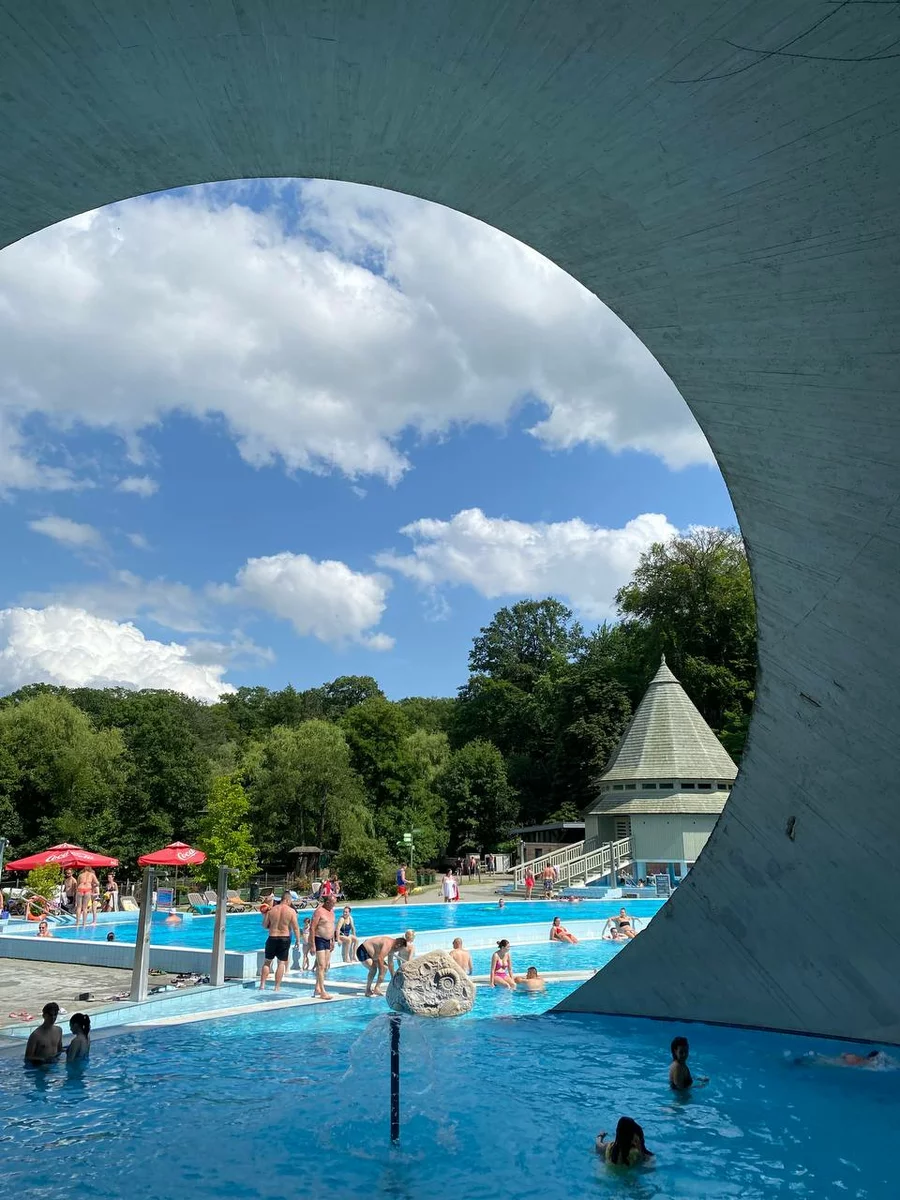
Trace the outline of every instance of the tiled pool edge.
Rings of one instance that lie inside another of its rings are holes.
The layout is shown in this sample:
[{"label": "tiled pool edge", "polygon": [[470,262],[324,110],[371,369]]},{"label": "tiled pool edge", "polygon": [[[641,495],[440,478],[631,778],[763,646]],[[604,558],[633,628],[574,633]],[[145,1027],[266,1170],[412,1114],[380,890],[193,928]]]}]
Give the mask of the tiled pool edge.
[{"label": "tiled pool edge", "polygon": [[[43,939],[21,934],[0,934],[0,959],[52,962],[88,966],[111,967],[131,970],[133,963],[135,946],[133,942],[114,942],[68,939]],[[209,975],[211,968],[212,950],[208,949],[156,946],[151,943],[149,964],[151,969],[157,969],[174,974],[192,974]],[[256,975],[259,952],[225,951],[225,974],[227,979],[250,980]]]}]

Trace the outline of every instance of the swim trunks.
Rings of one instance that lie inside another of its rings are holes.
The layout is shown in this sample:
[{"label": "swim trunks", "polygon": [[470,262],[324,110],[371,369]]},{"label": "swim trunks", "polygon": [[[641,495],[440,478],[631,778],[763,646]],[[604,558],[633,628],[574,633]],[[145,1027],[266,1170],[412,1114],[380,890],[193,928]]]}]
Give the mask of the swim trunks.
[{"label": "swim trunks", "polygon": [[357,947],[356,956],[359,962],[365,963],[371,959],[371,956],[364,944]]},{"label": "swim trunks", "polygon": [[333,944],[331,939],[316,936],[314,940],[315,942],[315,951],[329,951],[333,949]]},{"label": "swim trunks", "polygon": [[291,936],[269,936],[266,941],[264,951],[264,956],[266,961],[277,959],[282,962],[287,962],[289,957]]},{"label": "swim trunks", "polygon": [[407,893],[407,887],[403,885],[397,885],[397,893],[400,897]]}]

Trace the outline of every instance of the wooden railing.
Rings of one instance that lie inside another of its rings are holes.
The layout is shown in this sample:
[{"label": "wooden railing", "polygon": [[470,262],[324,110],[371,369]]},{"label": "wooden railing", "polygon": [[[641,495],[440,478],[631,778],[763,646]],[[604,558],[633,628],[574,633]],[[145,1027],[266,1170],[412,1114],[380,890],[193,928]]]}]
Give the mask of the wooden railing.
[{"label": "wooden railing", "polygon": [[526,870],[530,869],[536,879],[541,872],[549,865],[560,867],[601,846],[600,839],[596,838],[572,843],[522,864],[514,868],[514,887],[523,887]]}]

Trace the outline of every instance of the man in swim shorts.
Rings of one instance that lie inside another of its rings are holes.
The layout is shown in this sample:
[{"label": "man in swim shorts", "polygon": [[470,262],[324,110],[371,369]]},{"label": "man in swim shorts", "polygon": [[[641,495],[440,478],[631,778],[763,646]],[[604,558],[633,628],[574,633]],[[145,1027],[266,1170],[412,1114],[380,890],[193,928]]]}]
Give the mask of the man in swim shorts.
[{"label": "man in swim shorts", "polygon": [[43,1024],[31,1033],[26,1044],[25,1057],[26,1062],[36,1065],[44,1065],[56,1059],[63,1052],[62,1032],[56,1024],[60,1006],[54,1002],[49,1002],[42,1009]]},{"label": "man in swim shorts", "polygon": [[[393,959],[400,951],[405,949],[407,944],[404,937],[395,938],[389,935],[377,935],[361,942],[357,949],[356,956],[358,961],[368,968],[365,996],[381,995],[379,989],[383,981],[386,969],[393,976],[394,972]],[[378,977],[374,987],[371,987],[377,972]]]},{"label": "man in swim shorts", "polygon": [[296,913],[292,905],[289,891],[285,890],[282,895],[280,903],[269,908],[263,916],[263,927],[269,931],[264,950],[264,963],[261,970],[260,991],[264,989],[269,976],[273,960],[277,960],[274,992],[279,991],[289,957],[292,934],[299,941],[299,930]]},{"label": "man in swim shorts", "polygon": [[402,897],[404,903],[408,905],[408,887],[405,866],[402,865],[398,867],[396,874],[396,882],[397,894],[392,903],[398,902]]},{"label": "man in swim shorts", "polygon": [[316,979],[313,996],[325,1000],[329,1000],[334,997],[325,991],[325,979],[334,945],[335,933],[335,923],[334,912],[335,900],[333,896],[326,896],[317,908],[311,920],[309,939],[315,951],[315,961]]}]

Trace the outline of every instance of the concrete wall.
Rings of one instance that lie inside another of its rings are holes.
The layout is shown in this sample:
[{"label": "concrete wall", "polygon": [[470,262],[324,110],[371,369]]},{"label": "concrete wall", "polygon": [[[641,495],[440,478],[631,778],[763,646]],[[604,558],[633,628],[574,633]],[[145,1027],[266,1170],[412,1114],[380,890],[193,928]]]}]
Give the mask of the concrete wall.
[{"label": "concrete wall", "polygon": [[635,860],[643,862],[652,861],[673,862],[694,861],[709,837],[717,820],[716,815],[684,815],[672,816],[656,815],[634,816],[631,822],[633,854]]},{"label": "concrete wall", "polygon": [[[662,362],[701,422],[723,469],[748,543],[759,606],[761,668],[755,718],[739,783],[698,865],[651,928],[566,1007],[728,1021],[879,1038],[900,1038],[900,937],[892,892],[900,815],[891,787],[898,741],[900,469],[897,338],[900,297],[900,76],[896,60],[876,61],[896,37],[896,6],[800,0],[662,0],[646,6],[623,0],[444,0],[428,4],[372,0],[363,5],[255,0],[173,4],[166,0],[33,1],[0,9],[0,243],[118,198],[177,185],[239,176],[316,175],[373,183],[441,201],[508,231],[555,260],[611,305]],[[766,936],[772,910],[791,915],[790,938]],[[874,782],[860,806],[845,801],[863,774]],[[833,936],[837,917],[857,930],[851,943]]]}]

